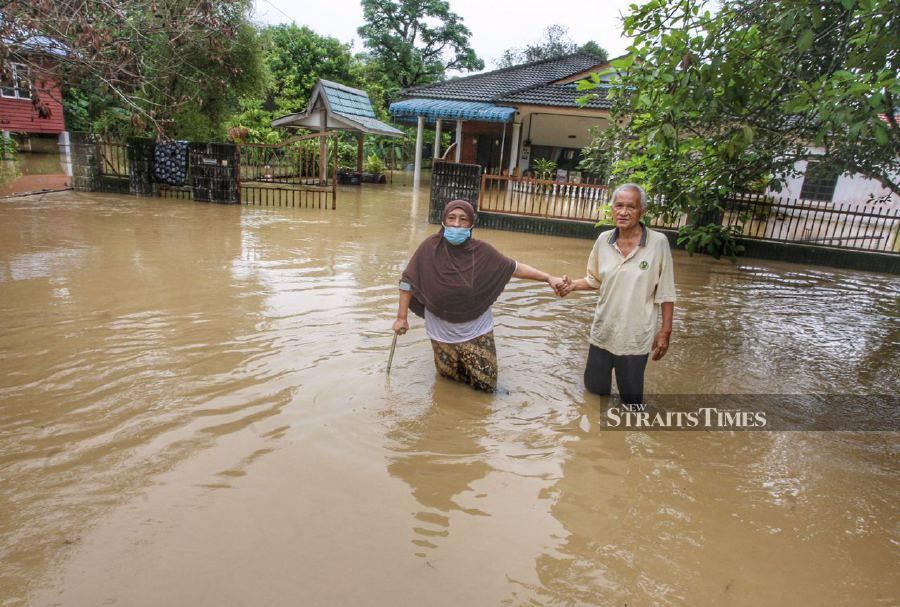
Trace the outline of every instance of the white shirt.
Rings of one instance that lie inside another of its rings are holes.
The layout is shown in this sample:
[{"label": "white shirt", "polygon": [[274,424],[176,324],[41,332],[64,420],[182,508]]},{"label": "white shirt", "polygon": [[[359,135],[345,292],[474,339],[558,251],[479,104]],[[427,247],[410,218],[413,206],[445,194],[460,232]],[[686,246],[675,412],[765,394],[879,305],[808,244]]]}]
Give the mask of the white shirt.
[{"label": "white shirt", "polygon": [[493,327],[492,307],[489,307],[482,315],[471,321],[459,323],[448,322],[433,314],[426,307],[425,314],[425,326],[427,335],[432,339],[444,343],[461,343],[481,336],[491,331]]},{"label": "white shirt", "polygon": [[672,257],[668,240],[664,234],[645,228],[640,243],[628,256],[623,256],[617,245],[618,229],[601,233],[595,243],[589,258],[585,280],[592,288],[600,288],[589,342],[616,355],[642,355],[650,352],[657,328],[660,304],[675,301],[675,292]]}]

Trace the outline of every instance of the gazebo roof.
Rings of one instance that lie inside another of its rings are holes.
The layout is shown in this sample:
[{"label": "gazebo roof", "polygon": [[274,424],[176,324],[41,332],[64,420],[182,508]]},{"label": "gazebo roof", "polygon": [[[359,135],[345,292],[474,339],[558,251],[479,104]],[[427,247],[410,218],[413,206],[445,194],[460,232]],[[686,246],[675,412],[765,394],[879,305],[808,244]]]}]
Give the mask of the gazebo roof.
[{"label": "gazebo roof", "polygon": [[297,127],[317,130],[323,129],[347,130],[366,134],[399,137],[404,135],[402,131],[377,119],[369,97],[365,91],[330,81],[319,79],[314,87],[307,110],[301,113],[295,113],[272,120],[272,127]]}]

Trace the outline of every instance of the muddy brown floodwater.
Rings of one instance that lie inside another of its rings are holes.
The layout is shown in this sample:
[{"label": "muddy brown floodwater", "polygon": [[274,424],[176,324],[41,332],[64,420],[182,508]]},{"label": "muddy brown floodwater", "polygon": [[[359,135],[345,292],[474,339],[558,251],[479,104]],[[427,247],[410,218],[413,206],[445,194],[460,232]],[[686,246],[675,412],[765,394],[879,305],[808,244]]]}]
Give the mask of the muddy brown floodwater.
[{"label": "muddy brown floodwater", "polygon": [[[602,400],[585,393],[581,381],[594,298],[581,292],[559,301],[546,286],[514,279],[494,307],[503,394],[484,395],[437,378],[421,320],[400,340],[390,378],[384,376],[399,273],[416,245],[436,228],[426,223],[427,194],[416,199],[408,187],[342,189],[337,211],[257,208],[67,192],[0,202],[0,606],[13,605],[731,605],[884,605],[900,602],[898,441],[896,432],[609,432],[598,427]],[[647,393],[896,393],[900,374],[900,286],[896,277],[748,260],[719,262],[675,252],[678,308],[670,354],[648,368]],[[479,234],[513,258],[556,273],[582,274],[591,241],[482,230]]]}]

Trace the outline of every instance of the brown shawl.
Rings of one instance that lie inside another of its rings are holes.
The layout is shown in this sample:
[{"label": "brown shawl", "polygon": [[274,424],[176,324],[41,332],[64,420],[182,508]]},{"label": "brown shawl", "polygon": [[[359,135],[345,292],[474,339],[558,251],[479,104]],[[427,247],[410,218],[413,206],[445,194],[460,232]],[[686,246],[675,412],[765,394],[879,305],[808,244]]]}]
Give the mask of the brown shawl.
[{"label": "brown shawl", "polygon": [[[443,226],[440,231],[422,242],[410,260],[401,278],[411,285],[413,297],[409,309],[422,318],[426,308],[433,314],[446,321],[458,323],[474,320],[490,308],[515,272],[516,262],[504,256],[492,246],[486,242],[470,238],[462,245],[452,245],[443,237]],[[473,206],[464,201],[452,201],[445,206],[442,219],[453,209],[462,208],[468,214],[473,226],[475,217]]]}]

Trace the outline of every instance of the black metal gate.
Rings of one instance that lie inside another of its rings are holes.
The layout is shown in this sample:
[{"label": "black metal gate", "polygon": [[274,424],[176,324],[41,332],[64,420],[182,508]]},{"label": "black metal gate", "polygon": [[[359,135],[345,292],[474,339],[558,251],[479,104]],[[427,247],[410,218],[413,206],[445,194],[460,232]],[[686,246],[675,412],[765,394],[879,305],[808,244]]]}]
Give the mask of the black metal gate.
[{"label": "black metal gate", "polygon": [[299,137],[284,143],[271,145],[259,144],[245,144],[240,146],[240,174],[243,203],[265,206],[282,206],[312,208],[336,208],[338,159],[338,139],[336,133],[317,133]]},{"label": "black metal gate", "polygon": [[468,201],[477,209],[481,184],[482,167],[478,165],[463,164],[439,161],[435,161],[433,165],[429,219],[429,223],[440,224],[444,206],[450,201],[459,199]]},{"label": "black metal gate", "polygon": [[196,201],[236,204],[241,202],[239,182],[239,163],[240,159],[238,146],[233,144],[215,143],[192,143],[188,146],[189,170],[192,186],[192,198]]}]

